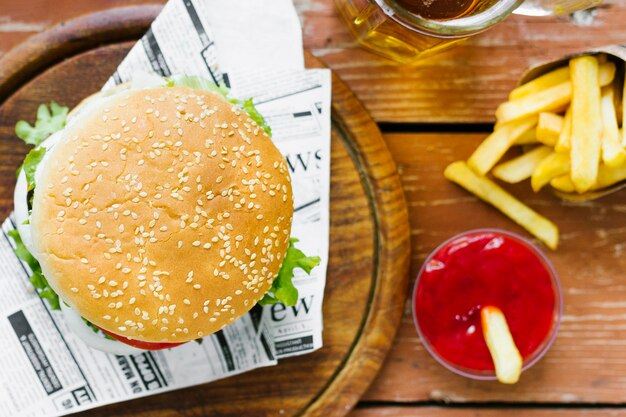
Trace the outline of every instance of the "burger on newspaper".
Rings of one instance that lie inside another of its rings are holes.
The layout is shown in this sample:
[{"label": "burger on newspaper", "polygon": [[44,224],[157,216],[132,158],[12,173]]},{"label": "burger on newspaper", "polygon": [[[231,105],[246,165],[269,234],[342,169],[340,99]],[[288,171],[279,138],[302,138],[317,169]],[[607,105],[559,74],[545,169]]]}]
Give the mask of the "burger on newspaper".
[{"label": "burger on newspaper", "polygon": [[21,120],[15,127],[18,136],[36,147],[28,154],[19,172],[15,195],[17,230],[12,233],[17,253],[32,269],[31,283],[52,308],[62,310],[73,332],[93,347],[113,353],[170,348],[212,334],[238,319],[256,304],[282,303],[293,306],[298,294],[292,282],[294,267],[308,272],[320,262],[318,257],[307,257],[295,247],[290,235],[293,212],[292,190],[286,161],[270,139],[271,130],[251,102],[229,99],[228,92],[198,77],[179,76],[166,79],[145,75],[115,89],[89,97],[71,112],[55,103],[40,106],[34,127]]}]

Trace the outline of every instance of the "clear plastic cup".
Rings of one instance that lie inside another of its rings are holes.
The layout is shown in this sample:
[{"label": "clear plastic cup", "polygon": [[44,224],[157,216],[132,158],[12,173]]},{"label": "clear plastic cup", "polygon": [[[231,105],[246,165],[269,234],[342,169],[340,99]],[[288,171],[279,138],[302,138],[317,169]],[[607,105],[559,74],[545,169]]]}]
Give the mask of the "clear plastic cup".
[{"label": "clear plastic cup", "polygon": [[430,253],[419,272],[412,294],[412,311],[414,323],[418,334],[427,351],[442,365],[449,370],[457,374],[468,378],[480,380],[497,380],[495,370],[477,370],[461,366],[450,361],[439,354],[422,332],[416,313],[415,300],[421,277],[426,266],[441,249],[458,239],[480,233],[492,233],[504,235],[520,243],[536,255],[545,267],[549,274],[554,294],[554,310],[551,328],[543,341],[531,355],[524,359],[523,363],[522,372],[530,368],[544,356],[555,340],[558,330],[562,313],[562,293],[560,283],[555,270],[548,258],[532,243],[519,235],[499,229],[475,229],[457,235],[445,241]]}]

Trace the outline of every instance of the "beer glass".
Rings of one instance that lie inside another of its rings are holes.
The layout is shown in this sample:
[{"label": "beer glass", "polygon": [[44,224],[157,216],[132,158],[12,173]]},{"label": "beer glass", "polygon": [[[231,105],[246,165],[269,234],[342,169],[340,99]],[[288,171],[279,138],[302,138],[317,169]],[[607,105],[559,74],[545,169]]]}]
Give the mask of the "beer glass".
[{"label": "beer glass", "polygon": [[[521,0],[336,0],[337,5],[357,41],[364,47],[378,54],[401,63],[411,63],[448,48],[499,23],[516,10],[525,1]],[[520,9],[520,13],[533,14],[554,14],[560,12],[568,12],[597,4],[602,0],[527,0],[526,5]]]}]

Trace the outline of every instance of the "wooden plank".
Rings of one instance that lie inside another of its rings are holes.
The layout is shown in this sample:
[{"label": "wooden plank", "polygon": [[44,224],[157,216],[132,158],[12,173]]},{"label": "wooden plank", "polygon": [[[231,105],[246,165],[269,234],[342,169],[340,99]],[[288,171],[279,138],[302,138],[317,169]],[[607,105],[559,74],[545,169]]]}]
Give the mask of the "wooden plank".
[{"label": "wooden plank", "polygon": [[467,408],[423,407],[416,406],[392,407],[372,406],[374,407],[358,408],[352,411],[348,416],[351,417],[499,417],[508,412],[514,412],[516,417],[617,417],[626,416],[626,410],[616,409],[587,409],[583,408],[579,409],[524,409],[480,408]]},{"label": "wooden plank", "polygon": [[[626,274],[626,259],[624,255],[626,232],[623,222],[626,205],[626,194],[619,193],[579,206],[562,203],[547,190],[534,195],[528,182],[507,188],[541,213],[554,220],[561,230],[562,245],[554,252],[540,246],[553,263],[560,277],[564,295],[564,315],[556,342],[545,358],[523,375],[519,384],[512,386],[469,380],[451,373],[432,359],[422,346],[414,327],[408,302],[400,330],[386,364],[363,400],[395,401],[410,402],[414,401],[483,402],[493,401],[514,402],[623,403],[626,390]],[[424,259],[439,243],[460,232],[481,227],[494,227],[506,229],[528,237],[527,233],[495,210],[444,179],[442,173],[448,162],[467,158],[485,134],[393,134],[385,137],[398,165],[410,212],[412,245],[411,274],[415,278]]]},{"label": "wooden plank", "polygon": [[[376,121],[399,122],[492,122],[495,108],[503,100],[528,66],[575,51],[608,44],[621,43],[626,39],[626,27],[622,23],[626,17],[626,2],[610,0],[597,11],[593,24],[577,26],[566,17],[554,18],[533,18],[514,16],[495,28],[450,51],[411,66],[396,65],[359,48],[351,37],[332,0],[294,0],[303,21],[304,43],[342,78],[363,102]],[[5,2],[2,7],[4,18],[0,18],[0,54],[30,35],[29,27],[39,30],[78,15],[115,6],[146,3],[163,3],[159,0],[58,0],[53,8],[48,7],[46,0],[26,0],[22,2]],[[11,31],[2,30],[3,24]]]}]

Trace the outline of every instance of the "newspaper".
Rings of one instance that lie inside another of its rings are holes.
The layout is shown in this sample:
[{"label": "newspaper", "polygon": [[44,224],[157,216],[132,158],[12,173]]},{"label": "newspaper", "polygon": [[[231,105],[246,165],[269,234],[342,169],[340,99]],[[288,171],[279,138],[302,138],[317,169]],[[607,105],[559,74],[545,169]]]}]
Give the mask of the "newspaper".
[{"label": "newspaper", "polygon": [[272,127],[272,139],[286,158],[292,175],[295,207],[292,235],[300,240],[299,246],[307,255],[319,255],[323,262],[308,276],[299,270],[294,280],[300,294],[297,306],[287,307],[281,304],[255,308],[233,324],[197,343],[192,342],[173,349],[122,356],[107,354],[90,348],[69,330],[61,312],[50,310],[48,304],[37,296],[29,282],[30,270],[13,253],[14,243],[7,233],[17,226],[12,216],[3,223],[0,239],[0,345],[4,348],[0,360],[0,417],[29,416],[60,416],[108,404],[213,381],[260,367],[275,365],[280,358],[308,353],[322,347],[322,304],[328,258],[330,161],[330,73],[326,70],[305,70],[298,17],[290,0],[170,0],[144,37],[135,45],[103,89],[131,79],[136,72],[150,72],[165,76],[176,74],[199,75],[230,88],[233,97],[244,98],[253,97],[255,105]]}]

